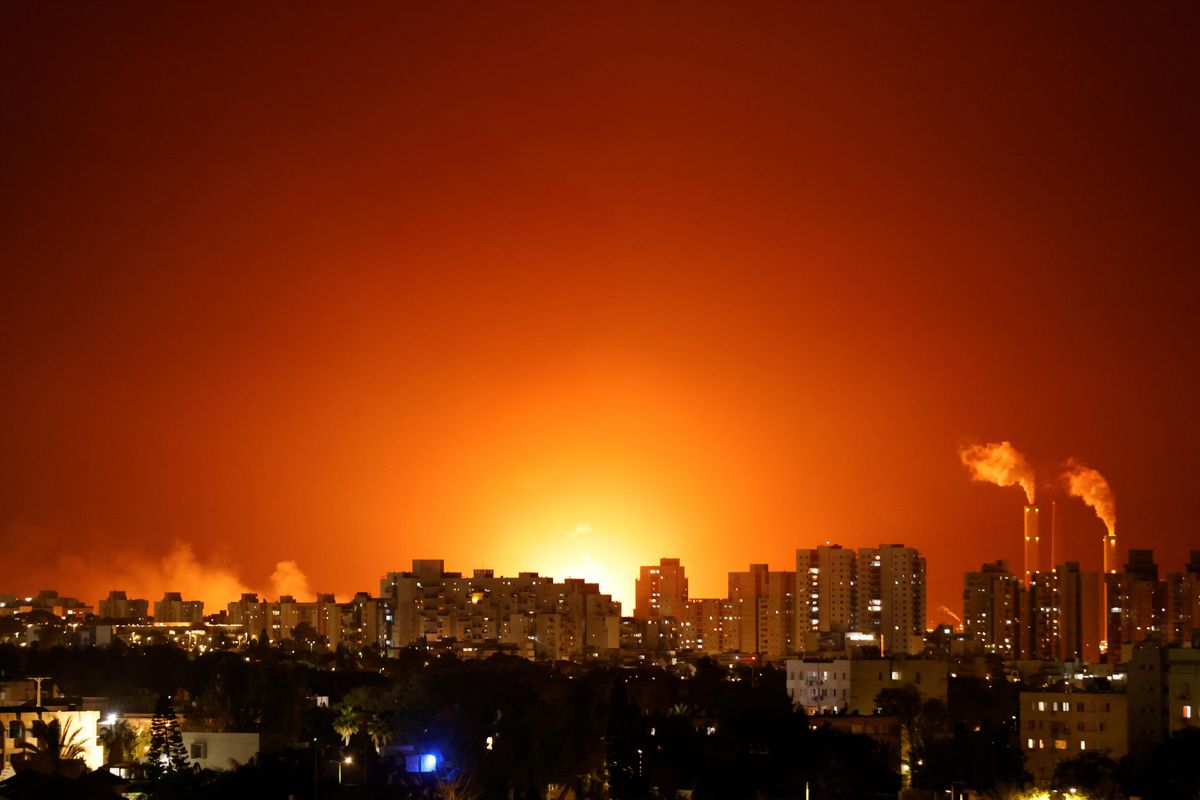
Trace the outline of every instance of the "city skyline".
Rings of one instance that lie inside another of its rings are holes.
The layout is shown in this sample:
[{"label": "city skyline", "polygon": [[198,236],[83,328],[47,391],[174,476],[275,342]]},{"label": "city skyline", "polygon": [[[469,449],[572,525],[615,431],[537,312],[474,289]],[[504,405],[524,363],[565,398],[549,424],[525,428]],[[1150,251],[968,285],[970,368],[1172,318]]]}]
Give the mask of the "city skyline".
[{"label": "city skyline", "polygon": [[1131,549],[1153,549],[1161,564],[1183,564],[1195,539],[1200,341],[1192,300],[1200,175],[1194,6],[843,8],[769,6],[752,13],[721,4],[590,9],[546,3],[461,9],[388,5],[284,15],[271,8],[45,8],[17,3],[0,8],[0,172],[0,375],[0,551],[21,564],[13,591],[68,584],[99,598],[116,583],[184,575],[230,589],[299,581],[343,594],[374,586],[376,567],[434,555],[457,565],[587,577],[631,602],[636,569],[669,554],[688,564],[696,596],[719,596],[729,571],[756,562],[787,570],[798,547],[905,542],[929,559],[929,607],[957,607],[962,573],[999,558],[1022,564],[1022,491],[972,482],[958,454],[973,443],[1012,442],[1034,470],[1044,546],[1049,501],[1056,500],[1059,559],[1099,569],[1104,526],[1061,482],[1070,458],[1101,471],[1117,495],[1121,564]]},{"label": "city skyline", "polygon": [[[80,580],[88,587],[104,587],[78,593],[82,596],[102,595],[113,588],[137,587],[132,592],[148,596],[177,591],[210,601],[251,592],[270,597],[286,595],[307,596],[330,590],[340,597],[348,597],[373,583],[374,578],[366,577],[353,586],[332,587],[311,583],[303,565],[289,559],[276,562],[270,576],[257,582],[243,578],[239,565],[229,562],[200,560],[191,545],[177,540],[157,563],[143,555],[124,554],[116,571],[101,573],[77,560],[60,561],[55,570],[67,580]],[[1054,507],[1054,540],[1048,527],[1045,536],[1030,544],[1025,527],[1032,511],[1039,510],[1041,502],[1034,506],[1015,504],[1021,511],[1021,530],[1014,527],[995,542],[994,554],[983,560],[1027,564],[1031,553],[1039,555],[1044,572],[1068,562],[1077,562],[1085,572],[1104,572],[1104,565],[1115,571],[1124,563],[1130,550],[1156,550],[1121,540],[1115,551],[1105,546],[1111,540],[1096,508],[1091,508],[1094,529],[1090,548],[1076,536],[1065,536],[1059,520],[1060,509]],[[582,579],[594,583],[632,612],[636,595],[637,572],[619,579],[612,566],[593,557],[589,540],[595,532],[590,526],[581,525],[563,535],[570,553],[562,562],[577,566],[557,573],[535,568],[535,562],[507,562],[513,566],[496,571],[512,574],[533,570],[558,579]],[[930,623],[954,621],[958,615],[944,613],[959,598],[956,588],[949,594],[930,594]],[[0,587],[27,596],[45,588],[58,588],[19,577],[10,587]],[[707,589],[723,586],[723,578],[703,575],[696,584]],[[797,549],[831,544],[854,549],[862,545],[825,540],[799,545]],[[749,555],[743,563],[766,563],[772,570],[782,565]],[[497,569],[491,565],[463,562],[463,569]],[[954,580],[940,574],[941,580],[930,584],[943,590]],[[1185,563],[1192,547],[1184,542],[1179,563]],[[970,571],[979,565],[966,564],[952,573],[957,576]],[[1092,506],[1076,498],[1071,504]],[[1057,506],[1064,497],[1046,501]],[[1106,551],[1111,563],[1104,562],[1101,551]],[[1002,479],[989,481],[1006,486]],[[710,590],[703,596],[719,596]],[[698,575],[694,572],[688,577],[695,581]],[[788,560],[781,567],[791,568]],[[1048,482],[1046,488],[1057,488]]]},{"label": "city skyline", "polygon": [[[662,556],[654,563],[640,566],[627,600],[613,588],[582,575],[556,574],[520,568],[507,572],[484,566],[448,565],[444,559],[412,559],[413,565],[436,562],[448,572],[466,577],[482,574],[514,577],[527,574],[554,582],[584,581],[619,603],[624,616],[644,620],[679,614],[645,610],[652,606],[657,609],[657,600],[650,601],[650,593],[659,591],[660,572],[679,576],[666,585],[674,587],[681,581],[683,597],[730,599],[734,578],[741,566],[791,573],[793,578],[820,565],[822,594],[847,591],[854,581],[853,571],[843,574],[837,566],[831,571],[824,552],[845,553],[852,561],[856,552],[878,548],[846,547],[839,543],[826,542],[795,550],[791,563],[782,566],[751,560],[726,571],[722,590],[712,593],[689,592],[693,576],[687,573],[688,565],[678,557]],[[215,580],[197,584],[168,579],[158,583],[119,583],[107,586],[95,605],[89,593],[73,591],[69,586],[40,586],[36,590],[12,591],[16,586],[0,586],[0,592],[27,601],[45,591],[98,608],[115,593],[157,606],[163,600],[197,600],[207,606],[208,614],[215,613],[242,595],[260,596],[263,602],[290,598],[304,602],[324,596],[345,603],[365,591],[369,593],[376,581],[368,581],[349,591],[327,591],[328,587],[313,585],[295,562],[280,562],[268,585],[256,588],[241,582],[233,573],[225,573]],[[999,558],[973,566],[956,573],[959,590],[952,604],[939,604],[932,596],[927,602],[926,630],[948,623],[960,629],[972,613],[964,595],[978,576],[1003,571],[1024,588],[1028,588],[1031,575],[1022,573],[1017,561]],[[1149,559],[1165,574],[1197,570],[1197,549],[1189,549],[1188,558],[1177,563],[1166,562],[1151,549],[1133,548],[1111,567],[1113,573],[1124,574],[1127,566]],[[1101,570],[1088,568],[1068,554],[1054,562],[1047,562],[1032,575],[1048,576],[1064,567],[1091,579],[1090,587],[1098,589]],[[904,547],[922,556],[922,583],[928,581],[924,558],[918,548],[908,548],[904,543],[878,543],[877,547]],[[830,608],[824,607],[819,625],[828,630]],[[796,601],[802,602],[805,583],[795,584]],[[171,558],[186,563],[192,557],[185,552],[176,552]],[[188,566],[175,566],[175,574],[187,574]],[[832,574],[839,575],[835,583],[829,584]],[[638,585],[647,583],[645,595]],[[817,591],[817,583],[812,583],[811,591]]]}]

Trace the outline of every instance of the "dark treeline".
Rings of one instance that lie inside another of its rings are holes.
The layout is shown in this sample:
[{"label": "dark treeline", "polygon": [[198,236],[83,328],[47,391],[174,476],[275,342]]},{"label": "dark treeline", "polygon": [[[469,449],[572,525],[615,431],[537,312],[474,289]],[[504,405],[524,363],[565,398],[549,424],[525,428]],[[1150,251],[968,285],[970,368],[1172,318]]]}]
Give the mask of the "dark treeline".
[{"label": "dark treeline", "polygon": [[[187,730],[262,732],[275,745],[254,763],[229,772],[169,771],[144,788],[152,797],[354,797],[491,799],[556,797],[601,800],[674,796],[678,790],[692,790],[694,798],[804,798],[894,797],[899,784],[900,754],[864,736],[833,731],[791,707],[781,669],[721,666],[708,660],[671,668],[537,662],[502,656],[466,662],[413,649],[394,659],[267,647],[189,654],[173,646],[132,647],[116,644],[107,648],[0,648],[0,676],[48,675],[69,695],[109,698],[108,708],[123,714],[150,712],[167,696]],[[940,793],[959,783],[996,798],[1016,796],[1028,780],[1013,726],[1020,685],[961,677],[951,680],[948,702],[924,698],[912,687],[882,692],[876,704],[903,723],[911,744],[912,786]],[[1089,754],[1061,765],[1058,786],[1086,788],[1089,797],[1191,798],[1200,796],[1200,733],[1185,730],[1139,761]],[[438,756],[438,768],[432,775],[412,776],[394,756],[396,745]]]},{"label": "dark treeline", "polygon": [[[349,756],[342,779],[375,797],[544,798],[548,787],[583,798],[672,797],[676,790],[692,789],[696,798],[803,798],[806,786],[816,797],[894,796],[900,779],[891,766],[897,758],[868,737],[813,728],[787,698],[782,669],[725,668],[706,660],[676,670],[536,662],[498,656],[482,661],[463,661],[412,650],[397,659],[337,662],[337,656],[315,657],[269,648],[191,656],[170,646],[139,648],[116,646],[104,649],[0,648],[0,668],[6,675],[51,674],[67,694],[111,697],[114,708],[126,713],[143,710],[165,693],[189,729],[265,732],[291,745],[252,766],[223,775],[173,774],[160,779],[152,790],[156,796],[219,796],[234,793],[306,797],[336,794],[336,762]],[[403,775],[387,757],[388,745],[406,745],[438,756],[438,773],[420,778]],[[329,707],[317,707],[318,696],[330,698]]]}]

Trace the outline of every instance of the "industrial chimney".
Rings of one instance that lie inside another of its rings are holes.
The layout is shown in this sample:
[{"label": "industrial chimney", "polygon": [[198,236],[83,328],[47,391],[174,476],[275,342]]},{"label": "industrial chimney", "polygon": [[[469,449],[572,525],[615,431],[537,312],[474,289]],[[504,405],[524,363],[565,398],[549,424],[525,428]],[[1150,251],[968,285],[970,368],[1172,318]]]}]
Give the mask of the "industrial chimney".
[{"label": "industrial chimney", "polygon": [[1026,505],[1024,509],[1024,577],[1026,587],[1030,586],[1032,574],[1038,571],[1039,533],[1039,511],[1036,506]]},{"label": "industrial chimney", "polygon": [[1109,650],[1108,635],[1110,607],[1108,593],[1108,575],[1116,572],[1115,566],[1118,561],[1117,554],[1117,540],[1115,528],[1110,528],[1103,540],[1103,571],[1100,582],[1101,600],[1100,598],[1101,642],[1100,647],[1107,654]]}]

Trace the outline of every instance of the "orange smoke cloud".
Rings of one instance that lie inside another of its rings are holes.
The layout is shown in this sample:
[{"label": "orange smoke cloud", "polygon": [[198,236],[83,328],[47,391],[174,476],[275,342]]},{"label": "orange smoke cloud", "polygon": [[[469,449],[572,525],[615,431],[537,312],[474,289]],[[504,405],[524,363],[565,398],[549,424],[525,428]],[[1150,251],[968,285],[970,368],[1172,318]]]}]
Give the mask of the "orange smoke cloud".
[{"label": "orange smoke cloud", "polygon": [[[153,601],[161,598],[166,591],[179,591],[185,599],[204,600],[206,613],[211,613],[224,607],[229,601],[238,599],[241,593],[252,591],[232,570],[217,564],[200,562],[191,547],[183,542],[176,542],[165,556],[157,560],[149,559],[133,554],[126,554],[113,560],[115,567],[105,577],[109,588],[125,590],[130,597],[139,597]],[[87,576],[87,564],[78,564],[85,571],[79,576],[81,583]]]},{"label": "orange smoke cloud", "polygon": [[1023,489],[1030,505],[1034,504],[1035,494],[1035,474],[1025,457],[1008,442],[1004,441],[999,443],[977,444],[961,448],[959,453],[962,461],[969,469],[973,480],[988,482],[1004,487],[1018,485]]},{"label": "orange smoke cloud", "polygon": [[314,595],[310,588],[308,579],[294,560],[285,560],[277,563],[276,568],[270,577],[271,584],[273,591],[273,597],[277,598],[286,595],[291,595],[299,601],[311,599]]},{"label": "orange smoke cloud", "polygon": [[1079,498],[1094,510],[1097,516],[1104,522],[1110,536],[1115,536],[1116,520],[1115,497],[1106,479],[1095,469],[1088,466],[1073,458],[1068,460],[1063,476],[1070,495]]},{"label": "orange smoke cloud", "polygon": [[[229,602],[238,600],[241,594],[255,591],[234,570],[219,563],[200,561],[189,544],[176,542],[162,559],[153,559],[132,553],[120,554],[112,559],[110,569],[98,580],[95,565],[73,555],[60,556],[54,569],[57,576],[66,586],[93,586],[102,597],[111,589],[125,590],[129,596],[154,601],[160,599],[167,592],[180,592],[185,600],[203,600],[206,613],[215,613],[225,608]],[[282,594],[291,594],[299,600],[313,598],[308,580],[294,560],[279,561],[269,580],[270,590],[259,590],[260,595],[275,598]]]}]

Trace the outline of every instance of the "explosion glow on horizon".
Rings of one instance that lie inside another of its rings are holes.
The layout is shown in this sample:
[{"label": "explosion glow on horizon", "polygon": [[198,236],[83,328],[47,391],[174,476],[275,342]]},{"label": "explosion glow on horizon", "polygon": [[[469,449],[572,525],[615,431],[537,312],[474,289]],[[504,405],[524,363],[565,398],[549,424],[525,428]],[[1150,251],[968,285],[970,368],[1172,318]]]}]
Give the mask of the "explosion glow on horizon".
[{"label": "explosion glow on horizon", "polygon": [[[94,602],[115,588],[136,592],[284,593],[377,591],[381,575],[433,556],[457,568],[586,578],[630,605],[639,566],[680,557],[694,597],[726,597],[729,573],[757,563],[793,570],[796,549],[830,541],[851,549],[903,542],[927,557],[929,609],[960,606],[963,572],[1018,555],[1014,501],[1064,491],[1050,459],[1084,452],[1122,492],[1122,544],[1154,549],[1159,564],[1179,566],[1195,544],[1188,498],[1199,481],[1200,321],[1193,308],[1200,168],[1200,90],[1199,5],[1032,7],[778,4],[747,13],[728,4],[405,4],[280,9],[266,4],[50,5],[17,0],[0,5],[0,162],[0,371],[0,549],[18,564],[0,594],[53,588]],[[1058,557],[1088,564],[1098,555],[1088,506],[1058,503]],[[1024,455],[997,435],[956,457],[954,443],[995,431],[1028,449]],[[1103,493],[1079,487],[1101,512]]]}]

